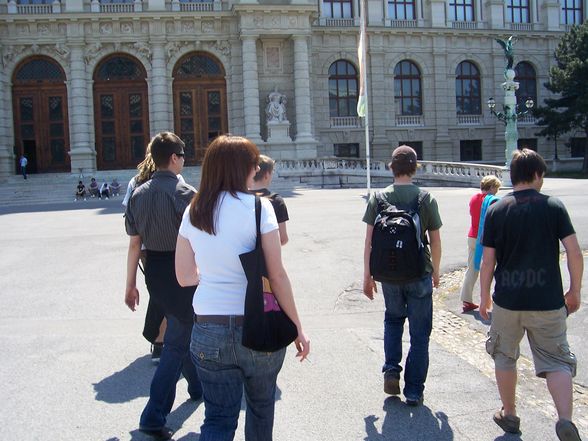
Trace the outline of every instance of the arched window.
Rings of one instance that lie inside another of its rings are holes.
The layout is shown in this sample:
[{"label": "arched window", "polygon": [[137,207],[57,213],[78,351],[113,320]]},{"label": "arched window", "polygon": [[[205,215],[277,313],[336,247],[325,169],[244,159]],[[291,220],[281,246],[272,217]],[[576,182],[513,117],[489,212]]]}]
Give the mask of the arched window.
[{"label": "arched window", "polygon": [[145,79],[146,75],[144,70],[136,60],[122,56],[114,56],[101,64],[98,69],[95,75],[95,80],[104,81],[116,80],[120,81],[127,80],[132,80]]},{"label": "arched window", "polygon": [[458,115],[481,115],[481,83],[479,70],[472,62],[466,61],[462,61],[458,66],[456,70],[456,109]]},{"label": "arched window", "polygon": [[396,65],[394,72],[394,83],[396,110],[396,115],[422,115],[421,75],[417,66],[412,62],[407,60],[403,60]]},{"label": "arched window", "polygon": [[329,69],[329,101],[330,117],[336,117],[357,116],[358,84],[357,70],[351,63],[345,60],[338,60],[331,65]]},{"label": "arched window", "polygon": [[534,102],[537,103],[537,87],[536,74],[535,70],[531,64],[527,62],[521,62],[516,65],[515,70],[516,74],[515,79],[519,84],[519,88],[516,92],[517,102],[520,111],[525,109],[525,101],[529,98],[533,99]]},{"label": "arched window", "polygon": [[15,81],[39,81],[60,82],[65,81],[65,76],[60,66],[53,61],[45,58],[35,58],[22,65],[18,70],[15,76]]},{"label": "arched window", "polygon": [[221,65],[215,60],[206,54],[197,53],[184,58],[176,68],[174,72],[174,78],[184,79],[187,78],[196,78],[216,76],[224,76],[224,71]]}]

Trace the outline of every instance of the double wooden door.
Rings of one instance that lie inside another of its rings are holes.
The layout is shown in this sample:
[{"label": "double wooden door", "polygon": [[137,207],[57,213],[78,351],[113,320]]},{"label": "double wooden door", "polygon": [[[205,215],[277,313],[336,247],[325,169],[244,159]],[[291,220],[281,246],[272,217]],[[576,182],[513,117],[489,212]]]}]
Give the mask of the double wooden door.
[{"label": "double wooden door", "polygon": [[193,165],[201,162],[208,145],[214,138],[227,132],[226,101],[226,87],[223,81],[202,82],[198,81],[179,81],[174,84],[174,99],[175,131],[186,144],[186,164]]},{"label": "double wooden door", "polygon": [[17,154],[24,153],[28,160],[27,170],[32,173],[41,172],[66,171],[70,169],[70,160],[67,151],[70,145],[69,141],[67,95],[65,85],[48,84],[40,84],[33,86],[15,86],[13,93],[13,107],[15,126],[15,139]]},{"label": "double wooden door", "polygon": [[149,138],[148,98],[146,85],[134,81],[127,84],[118,80],[115,84],[101,83],[95,84],[94,92],[97,165],[99,169],[116,169],[133,168],[144,159],[145,151]]}]

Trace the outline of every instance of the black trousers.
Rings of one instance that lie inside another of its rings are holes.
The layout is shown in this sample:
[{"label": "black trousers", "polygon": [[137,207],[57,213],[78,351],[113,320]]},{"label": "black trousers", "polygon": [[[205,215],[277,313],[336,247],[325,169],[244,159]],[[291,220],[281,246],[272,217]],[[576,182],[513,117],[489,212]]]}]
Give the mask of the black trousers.
[{"label": "black trousers", "polygon": [[163,313],[164,317],[170,314],[177,318],[180,322],[192,323],[193,319],[193,313],[192,300],[196,287],[182,287],[178,284],[175,272],[175,251],[165,252],[146,250],[145,275],[146,285],[150,295],[150,306],[153,302],[153,313],[152,324],[157,322],[157,334],[159,331],[159,325],[162,321],[158,319],[158,313]]}]

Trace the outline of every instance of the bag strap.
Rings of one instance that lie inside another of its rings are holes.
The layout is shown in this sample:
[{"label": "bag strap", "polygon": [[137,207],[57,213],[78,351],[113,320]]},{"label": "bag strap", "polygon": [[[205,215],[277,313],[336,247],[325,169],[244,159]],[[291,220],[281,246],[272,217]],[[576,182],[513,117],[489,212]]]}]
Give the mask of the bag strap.
[{"label": "bag strap", "polygon": [[256,245],[259,245],[261,242],[260,223],[261,215],[261,200],[259,196],[255,194],[255,206],[256,228]]}]

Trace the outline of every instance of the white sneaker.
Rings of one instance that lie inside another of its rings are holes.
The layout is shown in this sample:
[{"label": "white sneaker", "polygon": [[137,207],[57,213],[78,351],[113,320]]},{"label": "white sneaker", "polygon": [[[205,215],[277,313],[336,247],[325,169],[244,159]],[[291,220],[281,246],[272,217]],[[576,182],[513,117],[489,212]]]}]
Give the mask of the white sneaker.
[{"label": "white sneaker", "polygon": [[73,202],[77,202],[77,198],[73,200],[75,201]]},{"label": "white sneaker", "polygon": [[107,200],[110,198],[106,197],[106,201]]}]

